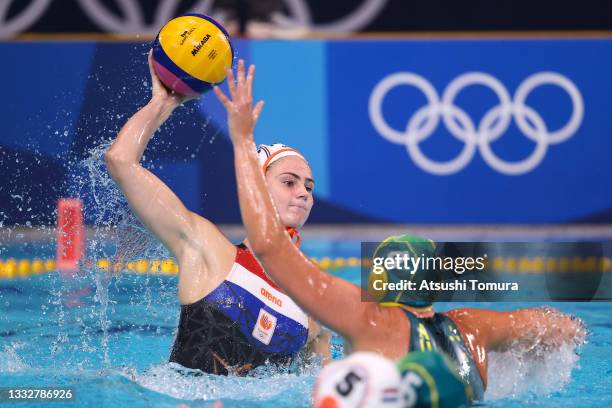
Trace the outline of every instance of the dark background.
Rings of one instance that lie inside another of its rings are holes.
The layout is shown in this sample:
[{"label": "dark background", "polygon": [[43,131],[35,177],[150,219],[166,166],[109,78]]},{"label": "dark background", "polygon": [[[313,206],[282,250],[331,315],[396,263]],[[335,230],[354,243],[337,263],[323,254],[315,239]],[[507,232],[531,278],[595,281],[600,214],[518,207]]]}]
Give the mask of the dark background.
[{"label": "dark background", "polygon": [[[612,29],[612,7],[609,1],[603,0],[561,1],[543,0],[434,0],[423,1],[389,0],[376,19],[361,31],[383,32],[388,31],[480,31],[503,30],[605,30]],[[53,33],[102,32],[81,9],[76,0],[53,0],[43,16],[26,31],[35,33]],[[323,23],[333,21],[345,16],[361,4],[363,0],[307,0],[315,23]],[[145,17],[150,23],[160,0],[136,0],[145,11]],[[9,17],[16,14],[30,4],[31,0],[13,1],[8,12]],[[177,15],[186,12],[198,2],[194,0],[178,1]],[[121,11],[114,0],[97,0],[119,15]]]}]

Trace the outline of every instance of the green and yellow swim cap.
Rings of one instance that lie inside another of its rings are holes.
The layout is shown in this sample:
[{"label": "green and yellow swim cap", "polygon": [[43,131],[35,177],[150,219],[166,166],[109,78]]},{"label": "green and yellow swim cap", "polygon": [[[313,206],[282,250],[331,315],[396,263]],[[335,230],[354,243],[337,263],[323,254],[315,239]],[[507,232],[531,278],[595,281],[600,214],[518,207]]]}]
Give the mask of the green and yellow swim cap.
[{"label": "green and yellow swim cap", "polygon": [[[389,268],[384,265],[376,265],[376,260],[400,256],[404,259],[408,259],[408,265],[414,266],[413,260],[425,259],[436,256],[436,245],[432,240],[413,235],[405,234],[386,238],[376,249],[372,257],[373,264],[370,269],[368,283],[368,291],[379,303],[398,303],[416,307],[428,307],[433,303],[435,295],[431,291],[409,290],[388,290],[389,285],[382,285],[384,283],[391,283],[396,284],[407,281],[412,281],[418,289],[422,280],[439,280],[439,271],[434,269],[426,269],[419,267],[408,270],[404,269]],[[378,268],[375,273],[374,266]],[[380,289],[384,286],[388,289]]]}]

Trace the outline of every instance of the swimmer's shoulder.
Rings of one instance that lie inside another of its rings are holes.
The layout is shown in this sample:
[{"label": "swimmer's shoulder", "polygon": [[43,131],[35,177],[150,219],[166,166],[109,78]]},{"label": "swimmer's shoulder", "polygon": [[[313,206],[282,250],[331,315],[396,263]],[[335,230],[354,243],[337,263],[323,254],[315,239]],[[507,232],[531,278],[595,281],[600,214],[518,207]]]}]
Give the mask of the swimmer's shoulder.
[{"label": "swimmer's shoulder", "polygon": [[489,332],[493,325],[499,318],[499,312],[491,310],[472,308],[461,308],[448,311],[441,314],[449,318],[457,327],[463,336],[475,335],[481,344],[486,345],[490,337]]},{"label": "swimmer's shoulder", "polygon": [[466,334],[472,334],[476,335],[480,342],[489,347],[496,343],[498,337],[506,337],[511,334],[515,327],[515,322],[521,318],[520,313],[513,316],[513,312],[501,311],[497,311],[488,309],[466,308],[461,308],[448,311],[443,314],[451,319],[460,330]]}]

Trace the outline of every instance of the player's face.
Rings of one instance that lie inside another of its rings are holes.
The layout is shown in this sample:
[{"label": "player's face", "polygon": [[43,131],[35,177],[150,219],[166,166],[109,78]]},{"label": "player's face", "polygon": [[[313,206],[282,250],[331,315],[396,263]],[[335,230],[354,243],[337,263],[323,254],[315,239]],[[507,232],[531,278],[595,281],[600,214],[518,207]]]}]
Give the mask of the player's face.
[{"label": "player's face", "polygon": [[306,221],[309,215],[313,205],[313,194],[314,182],[311,169],[307,163],[302,159],[296,156],[288,156],[278,160],[268,167],[266,175],[269,190],[279,213],[281,220],[286,227],[300,228]]}]

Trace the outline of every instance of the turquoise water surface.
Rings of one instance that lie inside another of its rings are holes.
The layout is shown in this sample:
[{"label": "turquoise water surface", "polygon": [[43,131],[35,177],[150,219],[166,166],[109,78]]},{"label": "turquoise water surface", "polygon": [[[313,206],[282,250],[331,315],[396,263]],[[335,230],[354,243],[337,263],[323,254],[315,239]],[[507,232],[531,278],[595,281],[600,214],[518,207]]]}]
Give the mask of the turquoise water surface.
[{"label": "turquoise water surface", "polygon": [[[309,407],[311,388],[319,368],[318,363],[299,364],[282,371],[262,368],[250,377],[226,377],[179,374],[167,361],[178,323],[179,307],[176,297],[177,278],[173,276],[122,274],[118,276],[95,270],[86,270],[77,278],[64,278],[56,272],[24,279],[0,280],[0,387],[74,387],[76,401],[51,406],[87,406],[176,407],[182,403],[195,407],[208,407],[218,400],[223,401],[225,407]],[[612,406],[612,303],[554,303],[554,307],[583,319],[589,328],[588,342],[577,351],[569,348],[546,353],[524,354],[513,352],[492,355],[489,370],[489,384],[484,405],[494,407],[550,406],[561,407],[592,406]],[[306,244],[305,251],[313,256],[359,256],[359,242],[312,242]],[[4,247],[0,259],[12,256],[48,256],[48,249],[31,244],[27,251]],[[533,305],[514,303],[479,303],[475,306],[505,310]],[[345,268],[332,272],[358,284],[359,268]],[[339,359],[343,352],[341,339],[334,335],[333,356]],[[438,304],[438,310],[475,305],[461,304]]]}]

